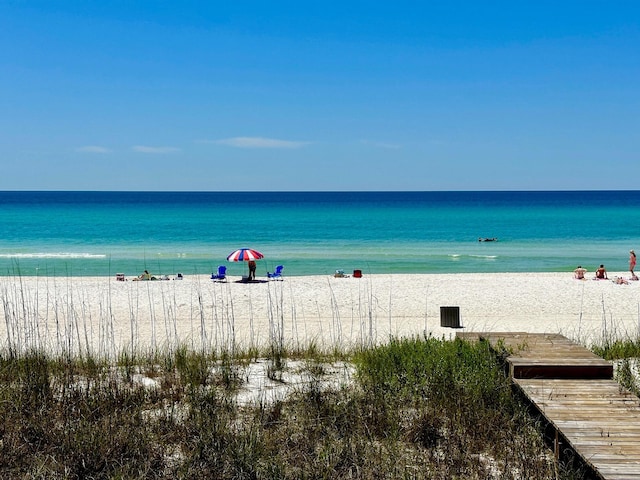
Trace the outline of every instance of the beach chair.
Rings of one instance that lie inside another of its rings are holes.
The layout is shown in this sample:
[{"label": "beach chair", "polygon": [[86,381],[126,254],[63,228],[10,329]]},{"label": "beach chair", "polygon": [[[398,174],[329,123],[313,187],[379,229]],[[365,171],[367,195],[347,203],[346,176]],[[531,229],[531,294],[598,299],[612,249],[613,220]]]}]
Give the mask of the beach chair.
[{"label": "beach chair", "polygon": [[223,265],[219,265],[217,273],[212,273],[211,278],[212,280],[217,281],[226,281],[226,271],[227,267]]},{"label": "beach chair", "polygon": [[282,275],[283,265],[278,265],[275,270],[274,272],[267,272],[267,277],[270,279],[278,280],[282,280]]}]

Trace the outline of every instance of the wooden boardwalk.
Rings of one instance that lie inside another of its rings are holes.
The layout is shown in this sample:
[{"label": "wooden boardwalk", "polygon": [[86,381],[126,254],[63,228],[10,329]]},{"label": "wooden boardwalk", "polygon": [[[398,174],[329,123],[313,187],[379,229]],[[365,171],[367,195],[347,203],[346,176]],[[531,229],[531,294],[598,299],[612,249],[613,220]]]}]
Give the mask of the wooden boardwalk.
[{"label": "wooden boardwalk", "polygon": [[511,376],[514,383],[545,418],[555,434],[555,452],[557,457],[568,446],[602,480],[640,480],[640,398],[624,389],[612,379],[613,373],[612,364],[598,357],[588,350],[559,335],[516,333],[490,333],[460,332],[456,336],[470,340],[485,338],[496,348],[506,348],[512,352],[507,359]]}]

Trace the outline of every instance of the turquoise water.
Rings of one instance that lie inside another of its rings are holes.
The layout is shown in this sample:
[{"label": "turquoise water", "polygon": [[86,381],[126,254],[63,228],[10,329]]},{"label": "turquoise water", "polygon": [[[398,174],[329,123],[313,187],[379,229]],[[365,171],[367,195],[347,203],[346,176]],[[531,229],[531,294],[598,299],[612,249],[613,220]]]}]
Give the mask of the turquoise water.
[{"label": "turquoise water", "polygon": [[[209,274],[225,263],[231,276],[245,273],[246,265],[226,263],[226,256],[237,247],[252,247],[266,255],[259,263],[258,276],[283,263],[286,275],[331,274],[337,269],[360,269],[365,273],[408,273],[572,271],[579,263],[591,271],[602,262],[611,271],[626,271],[629,248],[640,249],[640,191],[603,191],[599,192],[233,192],[0,192],[0,221],[3,227],[0,242],[0,275],[113,275],[120,271],[131,277],[148,268],[153,274]],[[497,237],[498,242],[478,242],[479,237]]]}]

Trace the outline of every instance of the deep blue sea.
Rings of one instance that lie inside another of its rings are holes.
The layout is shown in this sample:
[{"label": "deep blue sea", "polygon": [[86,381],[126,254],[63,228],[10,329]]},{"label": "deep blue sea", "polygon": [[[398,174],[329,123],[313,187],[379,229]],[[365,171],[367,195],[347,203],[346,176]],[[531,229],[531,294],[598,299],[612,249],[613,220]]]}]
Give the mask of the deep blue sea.
[{"label": "deep blue sea", "polygon": [[[21,192],[0,192],[0,275],[87,276],[136,275],[146,269],[155,275],[208,274],[226,264],[230,275],[246,274],[246,265],[229,263],[225,257],[238,247],[256,248],[266,256],[258,265],[259,277],[282,263],[285,275],[330,274],[341,268],[347,273],[359,268],[365,273],[534,272],[571,271],[579,264],[591,271],[602,262],[611,271],[627,271],[629,248],[640,249],[640,191],[462,192]],[[479,242],[477,238],[498,238],[493,242]]]}]

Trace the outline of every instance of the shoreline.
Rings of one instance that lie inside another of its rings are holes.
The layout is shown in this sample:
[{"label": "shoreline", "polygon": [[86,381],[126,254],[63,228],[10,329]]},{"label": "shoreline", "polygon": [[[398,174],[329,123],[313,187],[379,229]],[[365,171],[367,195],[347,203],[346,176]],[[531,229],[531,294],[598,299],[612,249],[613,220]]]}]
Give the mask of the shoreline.
[{"label": "shoreline", "polygon": [[[349,348],[385,342],[390,336],[403,337],[427,334],[437,337],[453,338],[458,329],[441,326],[440,306],[460,307],[460,322],[463,331],[524,331],[534,333],[560,333],[585,345],[610,336],[636,338],[640,333],[640,282],[618,285],[612,281],[592,280],[592,273],[587,273],[587,280],[574,280],[572,272],[547,273],[364,274],[362,278],[337,278],[325,275],[285,276],[283,281],[263,281],[247,284],[238,282],[242,277],[230,276],[227,282],[213,282],[208,275],[184,275],[183,280],[135,281],[117,281],[115,275],[108,277],[0,277],[0,294],[4,307],[0,321],[0,336],[4,346],[15,350],[35,348],[62,353],[92,352],[98,355],[113,356],[126,349],[141,351],[184,346],[213,351],[269,347],[275,343],[293,349],[304,349],[313,344],[320,349]],[[608,278],[629,277],[629,272],[610,272]]]}]

